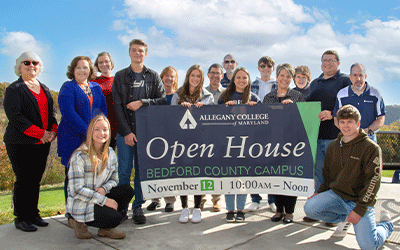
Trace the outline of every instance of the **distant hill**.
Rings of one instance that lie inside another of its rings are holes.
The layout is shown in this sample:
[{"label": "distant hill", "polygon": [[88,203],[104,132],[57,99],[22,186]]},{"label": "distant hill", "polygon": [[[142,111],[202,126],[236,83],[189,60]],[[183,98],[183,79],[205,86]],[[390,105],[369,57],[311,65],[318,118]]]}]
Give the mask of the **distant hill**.
[{"label": "distant hill", "polygon": [[386,105],[387,113],[385,117],[385,125],[389,125],[395,121],[399,119],[400,119],[400,105]]}]

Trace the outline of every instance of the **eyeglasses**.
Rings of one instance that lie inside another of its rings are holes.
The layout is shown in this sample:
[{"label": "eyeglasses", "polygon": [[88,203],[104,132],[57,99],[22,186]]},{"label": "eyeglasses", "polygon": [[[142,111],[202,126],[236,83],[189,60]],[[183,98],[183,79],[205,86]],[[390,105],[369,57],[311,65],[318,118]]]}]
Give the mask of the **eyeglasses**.
[{"label": "eyeglasses", "polygon": [[274,66],[270,65],[268,65],[262,64],[258,66],[261,68],[265,68],[266,67],[271,68]]},{"label": "eyeglasses", "polygon": [[33,62],[29,61],[23,61],[22,63],[26,66],[30,66],[31,64],[31,63],[35,66],[36,66],[40,63],[37,61],[31,61]]},{"label": "eyeglasses", "polygon": [[326,60],[328,59],[324,59],[323,61],[322,59],[322,63],[333,63],[338,61],[333,59]]},{"label": "eyeglasses", "polygon": [[224,63],[227,64],[235,64],[235,60],[225,60]]},{"label": "eyeglasses", "polygon": [[208,74],[213,75],[221,75],[221,73],[219,72],[211,72]]}]

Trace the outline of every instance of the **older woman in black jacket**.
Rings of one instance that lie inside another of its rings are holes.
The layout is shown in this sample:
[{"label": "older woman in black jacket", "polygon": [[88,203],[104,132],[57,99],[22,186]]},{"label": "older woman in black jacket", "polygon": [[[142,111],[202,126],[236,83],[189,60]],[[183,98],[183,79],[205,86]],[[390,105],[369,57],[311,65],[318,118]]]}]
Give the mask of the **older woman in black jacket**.
[{"label": "older woman in black jacket", "polygon": [[36,79],[37,75],[42,71],[43,65],[39,56],[32,52],[23,52],[16,61],[15,72],[20,78],[8,86],[5,93],[4,104],[4,110],[9,121],[4,136],[4,141],[16,178],[13,195],[15,222],[15,227],[23,231],[37,231],[37,226],[44,227],[49,224],[40,217],[38,207],[38,202],[40,186],[40,182],[45,169],[50,147],[50,143],[56,138],[57,124],[54,111],[53,100],[47,87]]}]

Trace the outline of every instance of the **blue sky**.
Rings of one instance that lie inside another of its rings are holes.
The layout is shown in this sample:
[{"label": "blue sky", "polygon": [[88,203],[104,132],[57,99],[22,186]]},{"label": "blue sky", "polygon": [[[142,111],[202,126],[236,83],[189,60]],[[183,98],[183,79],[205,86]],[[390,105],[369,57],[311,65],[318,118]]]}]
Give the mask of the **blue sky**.
[{"label": "blue sky", "polygon": [[113,73],[129,65],[128,44],[131,39],[141,38],[148,44],[149,50],[145,65],[159,72],[168,65],[174,66],[178,71],[180,85],[184,79],[186,70],[193,64],[200,64],[205,71],[214,62],[222,63],[223,57],[229,53],[235,55],[239,65],[245,67],[250,71],[252,81],[258,75],[257,62],[260,57],[266,55],[271,56],[277,64],[287,62],[295,66],[306,65],[310,67],[313,78],[320,76],[320,57],[324,50],[334,49],[339,52],[341,59],[340,69],[347,74],[352,63],[359,62],[366,66],[368,82],[380,90],[386,104],[400,104],[400,100],[397,96],[400,91],[400,0],[385,0],[368,3],[364,1],[288,0],[166,0],[123,0],[78,1],[44,0],[40,1],[7,1],[0,10],[0,61],[2,65],[0,72],[0,82],[13,82],[18,78],[14,73],[15,60],[23,51],[32,50],[41,56],[44,63],[44,70],[37,78],[57,92],[66,79],[67,66],[76,55],[87,55],[94,60],[97,54],[106,50],[114,57],[115,65]]}]

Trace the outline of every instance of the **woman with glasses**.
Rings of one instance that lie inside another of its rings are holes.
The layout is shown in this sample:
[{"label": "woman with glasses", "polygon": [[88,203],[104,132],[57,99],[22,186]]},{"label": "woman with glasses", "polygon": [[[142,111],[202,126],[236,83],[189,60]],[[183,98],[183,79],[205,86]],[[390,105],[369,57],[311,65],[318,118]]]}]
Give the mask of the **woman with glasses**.
[{"label": "woman with glasses", "polygon": [[94,63],[95,68],[102,74],[93,80],[94,82],[98,83],[102,90],[106,100],[108,115],[107,117],[111,125],[111,139],[110,146],[115,150],[116,146],[117,124],[117,120],[115,112],[113,103],[112,90],[112,86],[114,78],[111,72],[114,67],[114,62],[111,56],[108,52],[102,52],[98,54],[98,55]]},{"label": "woman with glasses", "polygon": [[38,203],[40,186],[40,182],[45,169],[51,142],[57,137],[57,124],[53,102],[49,89],[36,78],[43,69],[43,63],[39,56],[32,52],[24,52],[16,59],[15,72],[19,79],[8,86],[5,93],[4,102],[4,110],[9,121],[4,136],[4,143],[16,177],[13,193],[13,198],[15,221],[15,227],[23,231],[30,232],[38,230],[36,226],[43,227],[48,226],[48,222],[44,221],[39,214]]}]

